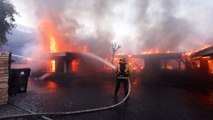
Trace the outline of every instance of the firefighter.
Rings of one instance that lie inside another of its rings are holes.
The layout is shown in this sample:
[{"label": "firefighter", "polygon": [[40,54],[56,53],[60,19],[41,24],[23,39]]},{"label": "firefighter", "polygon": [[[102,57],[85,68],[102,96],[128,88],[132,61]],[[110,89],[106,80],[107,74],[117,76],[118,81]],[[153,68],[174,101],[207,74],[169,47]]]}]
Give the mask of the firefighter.
[{"label": "firefighter", "polygon": [[124,93],[125,97],[128,93],[128,78],[130,74],[130,71],[129,66],[126,61],[125,58],[120,58],[119,61],[118,67],[117,65],[115,70],[116,74],[116,81],[114,93],[114,97],[117,98],[117,96],[120,86],[121,82],[123,83]]}]

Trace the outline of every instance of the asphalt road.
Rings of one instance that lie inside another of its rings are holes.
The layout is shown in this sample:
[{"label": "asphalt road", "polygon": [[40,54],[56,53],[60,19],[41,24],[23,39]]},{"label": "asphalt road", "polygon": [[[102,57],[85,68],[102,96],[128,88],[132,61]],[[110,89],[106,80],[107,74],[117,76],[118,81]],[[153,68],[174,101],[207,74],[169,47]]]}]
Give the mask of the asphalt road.
[{"label": "asphalt road", "polygon": [[[126,102],[118,107],[108,110],[83,114],[72,115],[66,116],[46,116],[49,118],[56,120],[128,120],[155,120],[159,119],[164,120],[213,120],[213,93],[212,89],[196,88],[190,88],[186,86],[176,86],[175,82],[162,80],[158,80],[155,78],[148,78],[144,79],[140,77],[136,77],[131,79],[132,86],[132,90],[130,95],[130,99]],[[114,104],[118,102],[124,98],[123,93],[123,87],[120,88],[120,92],[118,97],[118,101],[115,101],[113,97],[114,83],[113,79],[101,78],[95,78],[97,79],[89,78],[80,79],[66,80],[52,80],[38,81],[31,79],[29,81],[27,93],[20,93],[13,97],[9,97],[9,104],[0,106],[0,116],[8,116],[12,115],[17,114],[29,113],[29,111],[36,113],[45,112],[61,112],[81,110],[93,108],[109,106]],[[43,119],[39,117],[29,117],[27,118],[19,118],[18,120],[24,119],[28,120]]]}]

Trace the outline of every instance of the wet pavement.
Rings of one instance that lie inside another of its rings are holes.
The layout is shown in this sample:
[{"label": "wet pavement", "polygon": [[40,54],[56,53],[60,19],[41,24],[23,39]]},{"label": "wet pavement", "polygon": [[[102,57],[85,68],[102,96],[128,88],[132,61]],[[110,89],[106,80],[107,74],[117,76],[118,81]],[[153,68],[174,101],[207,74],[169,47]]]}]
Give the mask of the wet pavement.
[{"label": "wet pavement", "polygon": [[[186,86],[175,86],[175,83],[170,81],[160,80],[155,80],[155,78],[143,79],[138,77],[131,80],[132,86],[132,90],[130,95],[130,99],[126,102],[118,107],[108,110],[96,112],[81,114],[65,116],[46,116],[49,118],[56,120],[103,120],[141,120],[139,119],[148,120],[154,120],[158,119],[167,120],[213,120],[213,93],[212,89],[204,89],[190,88],[190,89]],[[17,114],[21,114],[33,112],[35,113],[46,112],[61,112],[74,111],[108,106],[112,105],[116,103],[113,98],[114,82],[113,80],[109,79],[98,78],[94,79],[90,78],[90,79],[58,80],[53,80],[37,81],[32,79],[29,81],[27,93],[20,93],[13,97],[9,97],[9,103],[6,105],[0,106],[0,117],[7,116]],[[119,101],[123,99],[123,89],[121,88],[119,93],[118,100]],[[39,117],[29,117],[27,118],[20,118],[28,120],[43,119]]]}]

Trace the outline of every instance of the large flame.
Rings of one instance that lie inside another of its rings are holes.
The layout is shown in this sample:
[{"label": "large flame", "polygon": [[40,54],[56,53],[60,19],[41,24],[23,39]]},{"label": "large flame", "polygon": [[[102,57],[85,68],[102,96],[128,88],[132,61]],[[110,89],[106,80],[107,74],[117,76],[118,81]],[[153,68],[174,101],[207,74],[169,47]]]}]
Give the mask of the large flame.
[{"label": "large flame", "polygon": [[50,53],[54,52],[58,52],[57,44],[58,46],[58,44],[56,40],[60,39],[58,37],[58,36],[57,32],[54,27],[54,26],[51,22],[47,20],[43,20],[41,23],[41,30],[44,40],[46,46],[45,46],[47,51],[52,52]]},{"label": "large flame", "polygon": [[[52,22],[46,19],[44,19],[41,23],[41,28],[45,42],[45,46],[47,51],[51,53],[60,52],[79,52],[77,51],[84,52],[88,52],[89,50],[88,46],[86,45],[78,45],[75,43],[67,42],[67,38],[59,31],[58,30]],[[132,57],[132,56],[137,53],[132,54],[125,54],[128,55],[128,60],[129,64],[133,71],[139,71],[143,69],[144,67],[144,62],[140,60],[141,61],[139,61]],[[152,48],[141,53],[144,54],[149,54],[168,53],[174,53],[175,51],[168,50],[166,51],[162,51],[158,48]],[[71,68],[73,72],[77,72],[79,68],[78,69],[80,62],[79,60],[75,60],[71,61],[72,68]],[[197,51],[188,51],[187,52],[183,52],[182,57],[186,60],[191,61],[190,57],[190,55]],[[55,72],[56,69],[55,64],[55,60],[51,60],[50,65],[50,70],[51,72]],[[211,72],[212,73],[213,73],[213,69],[212,65],[213,63],[211,60],[209,63],[209,68]],[[166,66],[166,69],[174,69],[172,63],[170,66],[170,64]],[[198,50],[202,50],[212,45],[205,45],[205,46]],[[115,57],[115,64],[118,64],[118,58]],[[104,67],[104,69],[109,70],[107,67]]]},{"label": "large flame", "polygon": [[[54,28],[52,23],[49,21],[45,19],[45,21],[44,19],[41,23],[41,31],[44,39],[45,45],[44,43],[46,51],[50,52],[51,53],[58,52],[58,50],[57,45],[58,45],[56,40],[58,39],[58,35]],[[49,70],[51,72],[55,72],[55,60],[51,60],[49,63],[49,67],[50,65]]]},{"label": "large flame", "polygon": [[[44,44],[45,50],[50,53],[63,52],[87,52],[89,51],[89,47],[87,45],[83,45],[81,44],[79,45],[75,42],[77,41],[70,40],[70,38],[67,38],[65,34],[61,32],[58,28],[55,27],[58,25],[54,25],[51,21],[47,19],[43,19],[41,22],[41,30],[44,40],[45,43]],[[50,64],[50,68],[49,68],[51,72],[55,72],[56,67],[55,66],[55,61],[53,60],[51,60]],[[79,61],[74,61],[74,63],[72,63],[77,65],[77,62],[79,65]],[[72,68],[74,69],[75,72],[76,70],[76,68]]]},{"label": "large flame", "polygon": [[57,52],[56,41],[54,37],[52,36],[50,36],[50,52]]},{"label": "large flame", "polygon": [[72,40],[75,38],[71,38],[67,37],[67,34],[66,34],[59,30],[61,29],[56,27],[58,26],[53,24],[50,20],[46,19],[45,19],[41,21],[41,30],[46,46],[45,46],[48,51],[52,53],[55,52],[83,52],[81,51],[87,52],[89,49],[90,48],[86,45],[79,44],[76,40]]}]

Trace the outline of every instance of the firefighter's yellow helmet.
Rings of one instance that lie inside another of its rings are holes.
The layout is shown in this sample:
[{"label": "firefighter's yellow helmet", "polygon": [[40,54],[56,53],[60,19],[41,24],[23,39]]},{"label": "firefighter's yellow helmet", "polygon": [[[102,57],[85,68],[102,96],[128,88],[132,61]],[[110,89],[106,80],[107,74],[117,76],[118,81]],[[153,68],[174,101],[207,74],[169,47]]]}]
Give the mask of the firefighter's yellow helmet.
[{"label": "firefighter's yellow helmet", "polygon": [[119,59],[119,63],[125,63],[126,61],[124,57],[123,57]]}]

